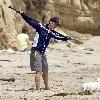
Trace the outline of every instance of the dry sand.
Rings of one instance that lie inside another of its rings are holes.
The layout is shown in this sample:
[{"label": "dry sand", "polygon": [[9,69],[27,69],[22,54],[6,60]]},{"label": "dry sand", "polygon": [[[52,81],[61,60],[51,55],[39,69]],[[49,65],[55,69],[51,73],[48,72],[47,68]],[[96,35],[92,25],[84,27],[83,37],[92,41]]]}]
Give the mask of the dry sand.
[{"label": "dry sand", "polygon": [[53,44],[50,45],[47,51],[47,55],[49,67],[49,83],[51,90],[43,90],[44,87],[42,77],[41,80],[41,91],[37,91],[33,89],[35,89],[35,85],[34,81],[35,73],[30,71],[29,60],[29,53],[27,52],[18,52],[18,51],[13,54],[10,54],[6,52],[0,52],[0,96],[0,100],[99,100],[100,98],[100,93],[98,92],[96,92],[91,95],[80,95],[79,92],[81,92],[81,85],[85,82],[96,81],[94,80],[98,77],[100,77],[100,36],[96,36],[87,41],[85,41],[83,45],[77,45],[79,46],[73,48],[69,48],[67,47],[65,42]]}]

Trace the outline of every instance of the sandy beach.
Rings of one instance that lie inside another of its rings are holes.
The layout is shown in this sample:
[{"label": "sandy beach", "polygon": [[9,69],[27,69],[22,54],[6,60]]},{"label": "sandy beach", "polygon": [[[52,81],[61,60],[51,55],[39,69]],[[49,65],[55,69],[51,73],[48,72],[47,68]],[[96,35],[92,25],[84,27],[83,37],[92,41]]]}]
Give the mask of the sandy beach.
[{"label": "sandy beach", "polygon": [[100,77],[100,36],[96,36],[87,41],[83,42],[85,43],[81,45],[77,45],[76,47],[70,48],[66,46],[68,45],[64,42],[51,44],[50,45],[47,50],[47,55],[49,67],[49,85],[51,90],[43,90],[44,87],[42,77],[41,80],[41,91],[36,91],[35,88],[35,81],[34,83],[35,72],[31,72],[29,61],[30,53],[28,52],[22,52],[16,51],[14,54],[0,51],[0,96],[0,100],[99,100],[100,98],[100,92],[96,92],[91,94],[81,94],[81,85],[86,82],[95,81],[96,78]]}]

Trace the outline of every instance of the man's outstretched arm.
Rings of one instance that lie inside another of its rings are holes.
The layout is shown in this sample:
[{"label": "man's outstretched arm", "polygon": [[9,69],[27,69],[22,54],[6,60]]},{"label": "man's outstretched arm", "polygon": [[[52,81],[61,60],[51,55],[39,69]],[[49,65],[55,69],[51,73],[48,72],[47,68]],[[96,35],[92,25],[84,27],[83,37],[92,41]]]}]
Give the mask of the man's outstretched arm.
[{"label": "man's outstretched arm", "polygon": [[25,21],[31,26],[36,29],[38,29],[40,26],[38,22],[25,14],[26,13],[20,13],[20,14]]},{"label": "man's outstretched arm", "polygon": [[73,38],[69,36],[65,36],[53,30],[50,34],[52,37],[58,40],[66,41],[71,39]]},{"label": "man's outstretched arm", "polygon": [[33,28],[38,29],[40,25],[39,24],[37,21],[27,16],[23,11],[15,9],[15,8],[11,6],[7,7],[15,11],[22,16],[22,17],[27,23],[33,27]]}]

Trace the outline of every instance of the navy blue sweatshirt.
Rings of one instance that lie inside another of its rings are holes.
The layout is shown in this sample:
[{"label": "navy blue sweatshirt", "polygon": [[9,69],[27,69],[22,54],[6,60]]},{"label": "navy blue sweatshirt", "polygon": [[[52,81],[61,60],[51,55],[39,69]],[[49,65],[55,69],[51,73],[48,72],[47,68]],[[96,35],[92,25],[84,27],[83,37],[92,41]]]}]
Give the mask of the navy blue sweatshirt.
[{"label": "navy blue sweatshirt", "polygon": [[49,44],[50,39],[53,38],[57,39],[58,40],[66,41],[72,38],[69,36],[65,36],[59,33],[54,30],[49,30],[48,27],[48,23],[47,25],[43,25],[39,23],[33,19],[27,16],[26,14],[22,13],[21,14],[22,18],[31,26],[36,29],[36,33],[37,31],[39,35],[37,46],[35,47],[37,51],[41,52],[39,53],[44,53],[46,49]]}]

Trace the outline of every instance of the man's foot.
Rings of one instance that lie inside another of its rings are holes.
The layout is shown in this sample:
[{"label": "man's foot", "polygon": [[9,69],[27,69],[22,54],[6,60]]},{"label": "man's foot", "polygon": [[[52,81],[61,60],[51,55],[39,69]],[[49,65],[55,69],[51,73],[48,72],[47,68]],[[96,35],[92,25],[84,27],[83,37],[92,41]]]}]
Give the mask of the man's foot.
[{"label": "man's foot", "polygon": [[37,91],[40,91],[40,88],[36,88]]},{"label": "man's foot", "polygon": [[50,90],[49,86],[48,88],[44,88],[44,90]]}]

